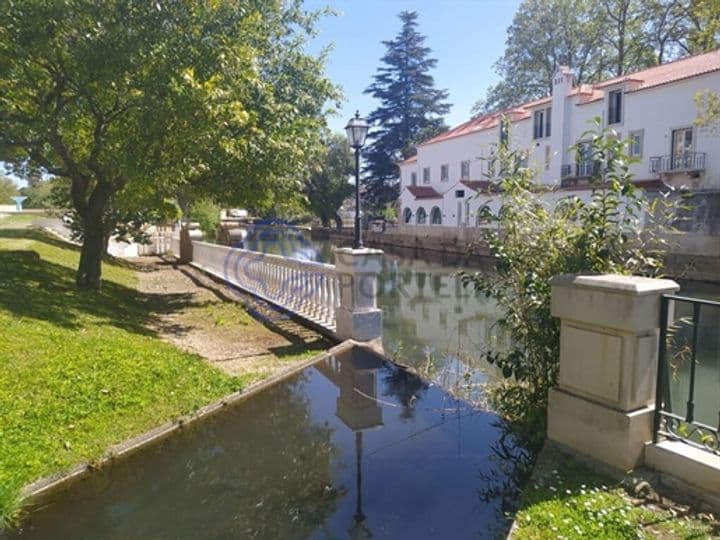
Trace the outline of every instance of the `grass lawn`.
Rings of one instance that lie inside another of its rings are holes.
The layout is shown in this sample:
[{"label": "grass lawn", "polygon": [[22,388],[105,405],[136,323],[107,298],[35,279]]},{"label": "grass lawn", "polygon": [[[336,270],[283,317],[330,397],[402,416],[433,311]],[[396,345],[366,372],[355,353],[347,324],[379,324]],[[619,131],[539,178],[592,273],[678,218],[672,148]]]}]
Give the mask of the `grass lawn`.
[{"label": "grass lawn", "polygon": [[27,222],[22,216],[0,217],[0,432],[0,528],[13,522],[20,506],[19,494],[22,487],[35,479],[63,470],[79,462],[99,458],[112,445],[164,422],[190,412],[213,400],[243,387],[247,379],[228,376],[209,366],[199,357],[182,351],[159,340],[146,325],[159,298],[136,291],[136,271],[119,263],[104,263],[104,287],[100,293],[81,293],[74,289],[74,273],[79,254],[77,250],[39,231],[14,227]]},{"label": "grass lawn", "polygon": [[572,461],[566,460],[558,469],[549,471],[538,481],[529,483],[523,495],[522,508],[516,515],[516,529],[513,540],[567,539],[622,540],[650,538],[675,539],[702,539],[717,538],[718,531],[709,523],[629,497],[624,489],[609,479],[599,475]]}]

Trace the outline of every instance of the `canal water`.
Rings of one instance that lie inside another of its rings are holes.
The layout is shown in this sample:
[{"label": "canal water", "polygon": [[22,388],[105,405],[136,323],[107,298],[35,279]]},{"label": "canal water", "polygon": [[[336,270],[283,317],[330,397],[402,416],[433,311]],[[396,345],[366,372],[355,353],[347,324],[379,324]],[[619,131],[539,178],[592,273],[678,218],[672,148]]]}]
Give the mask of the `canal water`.
[{"label": "canal water", "polygon": [[[467,266],[461,257],[447,256],[443,259],[426,252],[409,253],[385,249],[381,273],[378,279],[378,306],[383,310],[383,343],[386,353],[397,362],[412,366],[447,388],[458,390],[457,385],[462,384],[465,388],[464,396],[473,400],[480,397],[482,383],[496,378],[496,370],[481,359],[487,349],[495,350],[502,347],[506,340],[497,325],[498,309],[492,300],[477,295],[472,288],[464,287],[458,275],[459,270],[477,271],[478,267]],[[245,243],[247,249],[325,263],[334,264],[333,242],[312,240],[308,231],[299,229],[279,231],[260,227],[252,231]]]},{"label": "canal water", "polygon": [[[508,341],[496,324],[500,313],[493,301],[477,295],[472,289],[463,287],[458,274],[458,270],[483,271],[481,267],[468,265],[462,257],[438,259],[438,255],[423,251],[397,252],[385,249],[382,271],[379,277],[378,305],[383,309],[383,339],[385,350],[394,360],[414,367],[446,388],[450,388],[473,401],[482,400],[482,385],[498,378],[497,370],[482,360],[484,351],[501,349]],[[701,316],[697,360],[695,408],[697,420],[714,426],[718,425],[720,410],[720,308],[704,308]],[[280,232],[276,229],[260,227],[253,230],[246,243],[248,249],[327,263],[334,263],[333,242],[312,240],[307,230],[287,229]],[[668,379],[673,412],[684,415],[689,397],[690,363],[686,356],[675,354],[676,360],[670,370]],[[681,295],[720,301],[720,285],[688,281],[680,281]],[[692,321],[686,323],[693,310],[689,305],[677,303],[674,320],[687,321],[679,326],[675,349],[687,347],[692,331]]]},{"label": "canal water", "polygon": [[210,539],[451,538],[504,538],[509,526],[506,512],[512,511],[531,460],[497,416],[474,408],[410,373],[357,347],[326,359],[173,436],[79,482],[66,491],[41,500],[19,530],[0,539]]}]

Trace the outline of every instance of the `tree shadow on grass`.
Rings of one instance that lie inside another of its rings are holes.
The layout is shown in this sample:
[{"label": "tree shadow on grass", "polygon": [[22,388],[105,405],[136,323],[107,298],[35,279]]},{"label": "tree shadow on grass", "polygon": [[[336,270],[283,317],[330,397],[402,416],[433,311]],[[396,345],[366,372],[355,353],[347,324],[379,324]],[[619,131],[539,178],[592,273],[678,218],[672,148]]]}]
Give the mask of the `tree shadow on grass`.
[{"label": "tree shadow on grass", "polygon": [[[37,252],[30,250],[0,250],[0,307],[17,317],[46,321],[63,328],[79,329],[88,324],[105,324],[143,335],[157,335],[150,327],[159,313],[181,309],[192,302],[192,294],[148,294],[112,281],[103,281],[102,290],[98,292],[76,290],[75,282],[75,269],[40,258]],[[38,231],[27,229],[2,229],[0,233],[0,238],[27,240],[44,243],[68,251],[79,251],[77,247]],[[104,264],[116,264],[111,260]]]}]

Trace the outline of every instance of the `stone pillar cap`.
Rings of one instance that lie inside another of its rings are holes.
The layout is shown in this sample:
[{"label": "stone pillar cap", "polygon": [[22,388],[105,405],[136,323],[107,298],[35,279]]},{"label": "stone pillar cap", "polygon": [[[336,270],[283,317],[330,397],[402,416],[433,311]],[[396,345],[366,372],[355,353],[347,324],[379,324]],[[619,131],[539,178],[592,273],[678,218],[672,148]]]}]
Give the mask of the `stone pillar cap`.
[{"label": "stone pillar cap", "polygon": [[552,286],[573,287],[578,287],[639,296],[649,294],[678,291],[680,287],[675,281],[667,279],[659,279],[639,276],[612,274],[599,274],[595,275],[581,274],[564,274],[553,277],[550,281]]}]

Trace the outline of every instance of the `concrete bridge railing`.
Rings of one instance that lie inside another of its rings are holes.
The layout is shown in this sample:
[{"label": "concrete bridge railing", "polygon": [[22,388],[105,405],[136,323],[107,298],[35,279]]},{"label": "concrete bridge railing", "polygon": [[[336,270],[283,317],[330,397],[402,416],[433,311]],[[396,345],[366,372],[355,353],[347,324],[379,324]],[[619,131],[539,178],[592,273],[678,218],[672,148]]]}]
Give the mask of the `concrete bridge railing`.
[{"label": "concrete bridge railing", "polygon": [[[332,265],[214,244],[190,239],[191,249],[189,255],[186,250],[179,258],[188,262],[193,266],[224,281],[229,284],[269,302],[320,327],[340,339],[354,339],[358,341],[371,341],[381,338],[382,332],[381,310],[376,305],[377,288],[376,283],[381,266],[382,250],[338,248],[335,252],[337,264]],[[179,239],[175,245],[182,254],[182,243]]]}]

